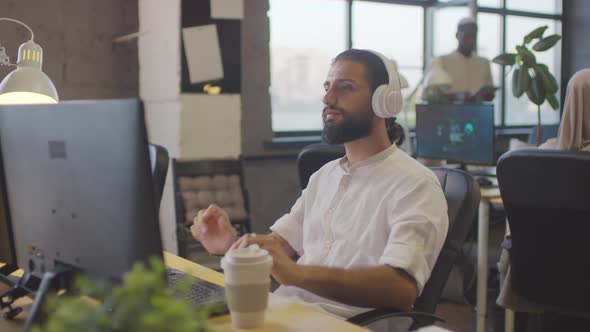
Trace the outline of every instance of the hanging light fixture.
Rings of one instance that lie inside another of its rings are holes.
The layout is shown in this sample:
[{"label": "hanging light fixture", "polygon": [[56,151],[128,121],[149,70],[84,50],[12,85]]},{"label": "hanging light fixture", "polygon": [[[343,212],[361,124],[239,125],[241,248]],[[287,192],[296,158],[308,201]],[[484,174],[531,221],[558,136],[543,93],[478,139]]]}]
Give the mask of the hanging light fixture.
[{"label": "hanging light fixture", "polygon": [[22,25],[28,29],[31,34],[31,39],[23,44],[19,47],[18,58],[17,64],[11,64],[8,58],[5,54],[3,59],[0,58],[0,64],[15,66],[18,67],[6,76],[0,84],[0,104],[34,104],[57,103],[59,99],[55,86],[51,80],[42,70],[43,51],[41,47],[34,42],[34,33],[27,25],[18,20],[7,18],[0,18],[0,21],[11,21]]}]

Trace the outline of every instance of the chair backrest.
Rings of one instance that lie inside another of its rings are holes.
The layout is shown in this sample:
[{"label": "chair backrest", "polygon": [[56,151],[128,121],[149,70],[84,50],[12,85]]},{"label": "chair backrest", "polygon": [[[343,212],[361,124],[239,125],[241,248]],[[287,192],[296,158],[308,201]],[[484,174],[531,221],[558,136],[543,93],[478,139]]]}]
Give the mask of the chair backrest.
[{"label": "chair backrest", "polygon": [[498,181],[511,232],[512,246],[510,251],[511,265],[511,278],[513,291],[529,300],[566,313],[590,313],[590,303],[587,298],[590,294],[590,261],[585,256],[590,250],[590,153],[532,149],[510,151],[499,159],[497,170]]},{"label": "chair backrest", "polygon": [[194,254],[202,250],[199,244],[192,236],[188,227],[192,224],[194,218],[199,210],[206,208],[213,203],[224,209],[228,214],[233,225],[240,235],[250,231],[250,221],[247,192],[244,186],[242,161],[238,159],[179,160],[173,159],[172,164],[174,183],[177,235],[179,255],[188,259]]},{"label": "chair backrest", "polygon": [[[414,306],[415,310],[434,314],[436,307],[453,266],[461,253],[461,249],[468,236],[469,232],[476,223],[476,217],[481,196],[479,186],[470,173],[461,170],[435,167],[431,169],[438,178],[444,193],[448,208],[449,227],[445,242],[429,278],[421,295],[417,300]],[[427,324],[421,324],[417,321],[414,327],[420,327]]]},{"label": "chair backrest", "polygon": [[153,144],[149,144],[149,151],[151,166],[153,181],[154,193],[155,193],[154,197],[156,202],[157,212],[159,209],[165,185],[169,161],[169,156],[167,150],[163,147],[159,145]]},{"label": "chair backrest", "polygon": [[[421,295],[417,300],[414,307],[416,311],[434,313],[435,309],[452,268],[460,253],[461,248],[466,240],[471,228],[475,225],[477,212],[481,196],[479,186],[470,174],[461,170],[442,168],[432,168],[442,187],[448,206],[449,227],[446,240],[428,281],[425,286]],[[306,187],[311,175],[327,162],[343,156],[345,152],[343,146],[331,146],[324,144],[313,144],[305,148],[300,152],[297,163],[302,189]],[[417,328],[431,322],[421,323],[418,319],[413,327]]]},{"label": "chair backrest", "polygon": [[299,175],[301,190],[305,189],[307,186],[311,175],[321,168],[325,164],[330,161],[343,157],[346,153],[343,145],[330,145],[323,143],[318,143],[309,145],[303,148],[299,154],[297,160],[297,167]]},{"label": "chair backrest", "polygon": [[[554,124],[552,125],[541,125],[540,128],[540,142],[541,144],[548,140],[550,138],[558,137],[557,136],[559,128],[559,124]],[[536,144],[536,140],[537,126],[533,126],[529,135],[528,139],[528,143],[531,144]]]}]

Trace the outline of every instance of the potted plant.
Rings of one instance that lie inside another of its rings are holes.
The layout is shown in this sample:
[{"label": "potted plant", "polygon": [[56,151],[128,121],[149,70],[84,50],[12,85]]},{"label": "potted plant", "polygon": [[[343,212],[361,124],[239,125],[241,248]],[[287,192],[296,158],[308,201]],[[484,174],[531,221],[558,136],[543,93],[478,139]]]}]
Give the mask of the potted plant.
[{"label": "potted plant", "polygon": [[46,323],[34,327],[33,332],[55,332],[78,331],[108,332],[139,331],[203,332],[212,330],[207,321],[209,313],[216,308],[204,308],[200,310],[186,300],[175,297],[173,292],[189,290],[191,281],[179,282],[179,289],[172,289],[168,287],[164,278],[165,268],[160,258],[152,258],[148,265],[136,263],[131,271],[125,275],[121,284],[114,286],[82,277],[77,278],[73,290],[67,294],[53,297],[48,299],[45,308],[47,319]]},{"label": "potted plant", "polygon": [[[560,35],[555,34],[544,37],[547,26],[542,26],[533,30],[524,37],[522,45],[517,45],[515,49],[516,53],[506,53],[499,55],[492,60],[495,64],[512,66],[510,70],[514,69],[512,76],[512,92],[515,97],[519,98],[525,93],[531,102],[537,105],[537,127],[536,146],[540,145],[541,106],[546,100],[555,111],[560,107],[556,95],[559,87],[557,81],[546,65],[538,62],[534,52],[543,52],[552,48],[561,39]],[[536,41],[530,49],[528,45]]]}]

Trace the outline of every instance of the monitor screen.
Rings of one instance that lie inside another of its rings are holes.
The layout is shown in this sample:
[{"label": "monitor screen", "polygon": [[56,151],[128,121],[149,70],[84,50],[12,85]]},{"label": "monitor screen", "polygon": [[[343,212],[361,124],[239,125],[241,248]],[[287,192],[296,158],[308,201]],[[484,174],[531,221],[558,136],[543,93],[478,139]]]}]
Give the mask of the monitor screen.
[{"label": "monitor screen", "polygon": [[12,234],[4,203],[0,201],[0,264],[4,263],[14,265],[16,265],[12,240]]},{"label": "monitor screen", "polygon": [[0,145],[14,244],[18,266],[38,277],[45,273],[66,267],[81,271],[92,277],[118,279],[137,261],[162,253],[158,219],[155,205],[143,108],[139,100],[101,100],[102,101],[67,102],[51,105],[0,105]]},{"label": "monitor screen", "polygon": [[16,260],[13,240],[12,229],[9,217],[7,199],[7,194],[4,189],[5,187],[5,180],[3,174],[2,164],[0,161],[0,264],[8,264],[16,266]]},{"label": "monitor screen", "polygon": [[437,159],[445,159],[452,162],[458,162],[468,164],[482,164],[491,165],[495,164],[494,151],[494,113],[493,104],[416,104],[416,125],[417,157]]}]

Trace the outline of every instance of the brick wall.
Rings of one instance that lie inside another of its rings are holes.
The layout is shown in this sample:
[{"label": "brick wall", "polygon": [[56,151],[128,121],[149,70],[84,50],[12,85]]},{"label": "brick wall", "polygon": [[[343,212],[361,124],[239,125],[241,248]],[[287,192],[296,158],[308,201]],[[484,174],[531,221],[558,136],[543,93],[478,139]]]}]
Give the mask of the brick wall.
[{"label": "brick wall", "polygon": [[[44,59],[43,70],[53,81],[60,96],[60,100],[118,98],[139,96],[137,41],[120,44],[111,42],[115,37],[138,31],[138,0],[1,0],[0,5],[0,17],[7,17],[21,20],[32,28],[35,34],[35,41],[44,49]],[[15,63],[19,45],[29,39],[29,33],[24,27],[10,22],[0,22],[0,44],[6,47],[7,53]],[[14,67],[0,66],[0,79],[4,78]]]}]

